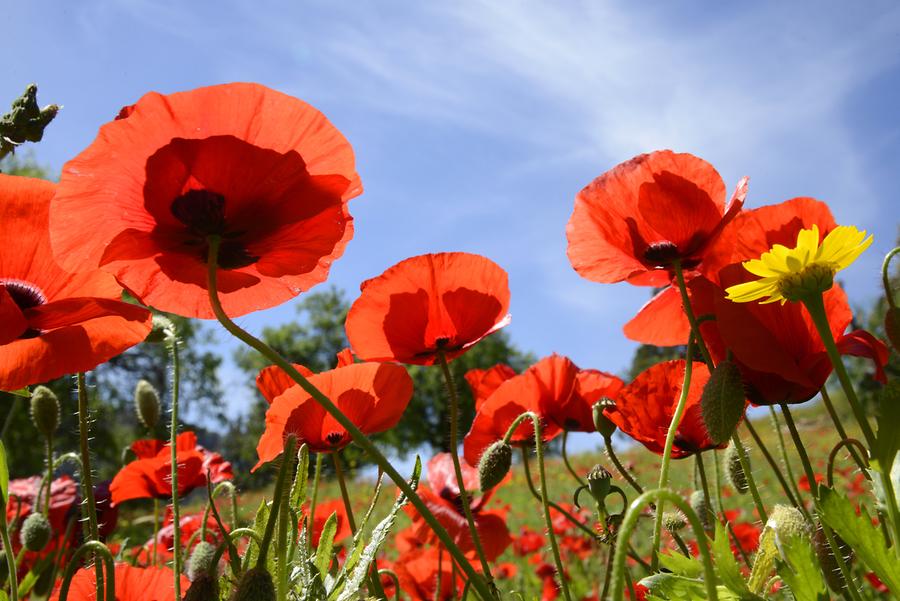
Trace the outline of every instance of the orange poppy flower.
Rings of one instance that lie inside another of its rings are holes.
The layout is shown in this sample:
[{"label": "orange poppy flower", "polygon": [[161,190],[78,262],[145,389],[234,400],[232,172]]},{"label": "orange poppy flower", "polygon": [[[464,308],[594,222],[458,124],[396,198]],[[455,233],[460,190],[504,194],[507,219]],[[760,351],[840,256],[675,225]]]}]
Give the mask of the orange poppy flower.
[{"label": "orange poppy flower", "polygon": [[[115,565],[115,585],[116,601],[171,601],[174,597],[174,576],[172,570],[166,567],[134,567],[126,563],[120,563]],[[96,573],[93,567],[78,569],[71,582],[67,601],[94,601],[96,597]],[[191,584],[187,576],[181,575],[181,590],[186,590]],[[59,601],[59,584],[50,600]]]},{"label": "orange poppy flower", "polygon": [[[144,340],[150,329],[151,315],[146,309],[122,301],[122,289],[109,274],[94,270],[75,274],[63,270],[53,259],[48,232],[49,209],[56,185],[42,180],[0,174],[0,234],[10,247],[0,257],[0,390],[14,390],[72,373],[90,370]],[[71,225],[80,220],[68,223],[69,229],[84,231]]]},{"label": "orange poppy flower", "polygon": [[[145,439],[136,441],[130,447],[138,459],[125,465],[116,475],[110,485],[113,506],[131,499],[144,498],[166,499],[172,497],[171,474],[171,454],[170,445],[159,440]],[[188,431],[178,435],[176,442],[179,496],[183,496],[194,489],[206,485],[208,473],[213,484],[233,479],[231,464],[223,459],[218,453],[211,452],[197,444],[197,438],[193,432]]]},{"label": "orange poppy flower", "polygon": [[453,252],[422,255],[404,260],[361,285],[361,295],[350,308],[346,323],[346,332],[352,348],[357,355],[368,361],[396,361],[410,364],[433,365],[442,351],[448,361],[460,355],[477,342],[508,324],[510,319],[508,312],[510,298],[507,273],[488,258],[473,254]]},{"label": "orange poppy flower", "polygon": [[[51,217],[51,234],[56,255],[64,266],[72,268],[88,265],[108,271],[147,305],[189,317],[213,318],[206,290],[208,235],[221,236],[218,278],[220,296],[225,311],[232,317],[277,305],[325,280],[331,263],[341,256],[353,230],[345,202],[362,192],[350,145],[322,114],[304,102],[257,84],[232,83],[167,95],[150,92],[101,129],[96,141],[64,166]],[[87,236],[74,223],[89,224],[91,235]]]},{"label": "orange poppy flower", "polygon": [[[307,374],[311,383],[328,397],[366,434],[382,432],[395,426],[409,403],[413,390],[412,380],[403,366],[389,363],[347,363],[346,355],[336,369],[314,374],[302,366],[294,366]],[[330,452],[344,447],[352,441],[350,435],[318,402],[277,367],[272,366],[262,370],[257,379],[257,385],[270,404],[266,414],[266,425],[257,447],[259,460],[252,471],[279,456],[283,452],[285,435],[295,433],[301,443],[306,443],[312,452]]]},{"label": "orange poppy flower", "polygon": [[[475,554],[475,547],[462,505],[462,501],[450,453],[439,453],[429,461],[427,477],[428,487],[421,487],[417,492],[426,505],[464,553]],[[464,483],[469,495],[469,504],[487,561],[495,561],[511,543],[512,539],[506,524],[506,511],[502,509],[486,510],[485,506],[497,487],[479,495],[471,491],[479,491],[479,478],[477,469],[463,461],[461,465]],[[426,543],[439,544],[439,540],[414,507],[408,505],[405,509],[413,519],[413,525],[416,538]]]},{"label": "orange poppy flower", "polygon": [[[653,452],[662,455],[668,430],[682,389],[685,366],[685,360],[673,360],[656,364],[640,374],[620,392],[614,406],[604,410],[604,415],[624,432]],[[702,420],[700,401],[702,390],[709,378],[709,371],[703,363],[695,362],[692,367],[692,376],[684,413],[676,433],[671,456],[675,459],[686,457],[707,449],[720,448],[711,440]]]}]

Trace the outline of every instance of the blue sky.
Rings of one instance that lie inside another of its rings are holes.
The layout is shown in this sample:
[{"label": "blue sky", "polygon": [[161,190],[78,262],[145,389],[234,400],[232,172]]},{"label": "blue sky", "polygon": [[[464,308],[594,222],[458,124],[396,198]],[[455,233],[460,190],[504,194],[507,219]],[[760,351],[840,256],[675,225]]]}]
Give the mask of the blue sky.
[{"label": "blue sky", "polygon": [[[82,0],[12,3],[5,8],[7,57],[0,99],[12,99],[31,81],[39,83],[39,101],[65,105],[36,151],[36,158],[56,170],[91,142],[99,126],[147,91],[172,92],[227,81],[256,81],[301,98],[323,111],[353,144],[366,193],[351,204],[357,233],[328,279],[355,299],[359,283],[409,255],[448,250],[474,251],[492,258],[510,273],[513,321],[508,330],[517,344],[541,356],[556,351],[572,357],[580,366],[619,371],[628,366],[634,346],[621,335],[621,327],[648,298],[648,289],[591,283],[578,277],[566,261],[565,227],[577,192],[601,172],[641,152],[667,147],[696,154],[716,165],[730,190],[743,174],[751,177],[747,206],[754,207],[802,195],[828,201],[838,220],[875,232],[875,244],[844,276],[853,302],[869,301],[877,292],[879,264],[896,237],[899,213],[896,174],[900,172],[900,6],[895,2],[807,2],[691,3],[485,1],[429,2],[292,2]],[[293,303],[240,319],[252,331],[294,318]],[[232,408],[239,412],[249,394],[235,389]]]}]

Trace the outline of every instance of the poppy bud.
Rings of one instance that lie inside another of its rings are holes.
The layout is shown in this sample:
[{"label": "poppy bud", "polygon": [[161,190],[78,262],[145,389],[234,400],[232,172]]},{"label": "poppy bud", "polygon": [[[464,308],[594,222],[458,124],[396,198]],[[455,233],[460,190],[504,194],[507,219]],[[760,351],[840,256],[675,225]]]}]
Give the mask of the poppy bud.
[{"label": "poppy bud", "polygon": [[607,397],[603,397],[592,406],[592,411],[593,421],[597,432],[601,434],[605,439],[609,439],[618,427],[602,413],[605,408],[614,406],[614,401]]},{"label": "poppy bud", "polygon": [[216,547],[212,544],[206,541],[200,541],[194,548],[189,560],[187,568],[187,575],[191,581],[196,581],[199,577],[212,571],[212,561],[216,553]]},{"label": "poppy bud", "polygon": [[704,530],[708,532],[713,531],[713,515],[711,509],[707,503],[705,495],[702,491],[694,491],[689,498],[689,505],[696,514],[700,521]]},{"label": "poppy bud", "polygon": [[218,581],[217,577],[206,572],[203,572],[193,579],[191,584],[185,593],[183,601],[218,601],[220,597]]},{"label": "poppy bud", "polygon": [[679,531],[685,527],[687,522],[683,513],[677,510],[673,511],[667,511],[663,513],[663,525],[666,529],[668,531],[672,533]]},{"label": "poppy bud", "polygon": [[812,534],[810,525],[802,514],[797,508],[786,505],[775,505],[767,521],[766,528],[774,530],[776,537],[776,543],[793,538],[800,537],[808,538]]},{"label": "poppy bud", "polygon": [[135,389],[135,405],[138,418],[149,430],[153,430],[158,422],[160,415],[160,402],[158,393],[151,383],[145,380],[140,380]]},{"label": "poppy bud", "polygon": [[900,307],[892,307],[888,306],[885,316],[884,328],[886,336],[894,348],[896,352],[900,352]]},{"label": "poppy bud", "polygon": [[32,393],[30,401],[30,410],[32,420],[35,426],[44,436],[51,437],[58,427],[60,419],[60,407],[58,399],[54,392],[45,386],[37,386]]},{"label": "poppy bud", "polygon": [[42,550],[48,543],[52,535],[52,528],[47,518],[43,513],[37,512],[33,512],[27,517],[23,523],[20,534],[20,539],[22,544],[27,550],[36,552]]},{"label": "poppy bud", "polygon": [[151,330],[145,339],[146,342],[155,343],[163,343],[174,334],[175,328],[173,322],[168,318],[160,314],[154,314],[152,317],[152,323]]},{"label": "poppy bud", "polygon": [[510,445],[502,440],[493,443],[485,450],[480,459],[478,465],[479,483],[481,491],[485,492],[497,486],[503,479],[509,471],[511,465],[512,453],[512,449]]},{"label": "poppy bud", "polygon": [[229,601],[275,601],[276,597],[275,588],[271,575],[264,569],[259,567],[255,567],[248,570],[243,574],[234,593],[233,593]]},{"label": "poppy bud", "polygon": [[602,466],[598,464],[593,467],[587,475],[587,482],[591,494],[597,502],[602,504],[610,492],[612,484],[612,475]]},{"label": "poppy bud", "polygon": [[45,128],[56,116],[60,107],[54,104],[45,107],[41,109],[37,102],[37,86],[31,83],[26,89],[22,96],[13,101],[10,111],[0,118],[0,150],[10,150],[25,142],[39,142],[42,138]]},{"label": "poppy bud", "polygon": [[740,494],[746,494],[749,489],[747,478],[740,460],[740,455],[738,450],[733,441],[725,450],[723,457],[726,479],[733,489]]},{"label": "poppy bud", "polygon": [[746,403],[745,398],[745,392],[738,367],[732,361],[724,361],[714,368],[703,390],[701,400],[701,410],[703,422],[712,441],[719,445],[729,440],[736,429],[744,413]]},{"label": "poppy bud", "polygon": [[[847,584],[841,572],[833,551],[820,525],[813,536],[814,549],[829,587],[836,593],[841,593],[846,590]],[[854,556],[852,548],[833,531],[832,536],[848,567],[852,562]]]}]

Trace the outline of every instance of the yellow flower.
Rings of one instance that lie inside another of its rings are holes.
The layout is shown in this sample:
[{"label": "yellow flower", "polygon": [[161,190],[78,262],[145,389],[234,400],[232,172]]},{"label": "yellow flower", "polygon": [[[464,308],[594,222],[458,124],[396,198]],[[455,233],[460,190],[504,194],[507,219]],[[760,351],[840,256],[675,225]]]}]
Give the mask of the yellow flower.
[{"label": "yellow flower", "polygon": [[811,294],[820,294],[832,287],[834,274],[850,265],[874,241],[872,237],[852,226],[838,226],[828,234],[819,245],[819,228],[814,224],[811,229],[804,229],[799,232],[796,247],[791,249],[779,244],[775,245],[758,259],[743,262],[744,268],[761,279],[729,287],[726,291],[728,299],[737,302],[749,302],[765,298],[764,303],[792,301],[801,300]]}]

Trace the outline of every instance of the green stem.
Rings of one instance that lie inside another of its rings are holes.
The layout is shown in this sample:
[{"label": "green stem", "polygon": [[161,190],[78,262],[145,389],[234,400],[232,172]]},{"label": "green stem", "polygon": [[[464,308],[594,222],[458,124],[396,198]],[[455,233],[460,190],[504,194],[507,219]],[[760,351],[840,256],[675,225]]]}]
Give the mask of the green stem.
[{"label": "green stem", "polygon": [[[701,489],[703,493],[706,507],[710,508],[714,508],[715,506],[712,502],[711,496],[704,464],[701,451],[695,454],[695,461],[701,484]],[[715,514],[714,509],[713,512]]]},{"label": "green stem", "polygon": [[[685,372],[682,386],[677,403],[667,434],[661,467],[658,488],[663,490],[668,486],[670,465],[675,436],[685,410],[692,377],[693,359],[693,345],[689,343],[687,349],[685,361]],[[661,504],[656,509],[656,513],[652,545],[652,552],[651,561],[652,571],[657,571],[662,528],[663,508]]]},{"label": "green stem", "polygon": [[[293,465],[296,454],[292,447],[288,454],[287,447],[282,457],[282,468],[279,473],[279,479],[285,478],[280,491],[281,496],[277,518],[276,551],[276,596],[278,601],[286,601],[288,597],[288,584],[289,570],[287,554],[288,548],[288,534],[290,495],[290,486],[284,484],[288,481],[293,481]],[[275,517],[276,513],[274,506],[269,517],[270,521]]]},{"label": "green stem", "polygon": [[338,452],[333,452],[332,456],[336,477],[338,481],[340,490],[348,521],[352,534],[355,535],[357,530],[357,526],[355,521],[351,504],[340,459]]},{"label": "green stem", "polygon": [[612,600],[617,601],[624,600],[626,557],[629,540],[638,523],[644,508],[655,500],[658,508],[664,501],[673,503],[683,512],[692,528],[696,537],[704,570],[704,583],[706,588],[708,600],[717,601],[716,578],[705,532],[699,519],[688,503],[678,495],[667,489],[657,489],[646,492],[633,501],[626,514],[618,534],[613,569]]},{"label": "green stem", "polygon": [[166,341],[169,348],[172,364],[171,418],[170,425],[171,492],[172,504],[174,591],[176,599],[181,599],[181,578],[182,561],[178,472],[177,444],[178,418],[180,383],[180,365],[177,333],[170,331]]},{"label": "green stem", "polygon": [[320,452],[316,454],[316,462],[314,471],[314,475],[307,528],[310,534],[307,538],[310,549],[312,548],[312,531],[314,523],[314,519],[317,502],[320,478],[325,454]]},{"label": "green stem", "polygon": [[635,490],[639,495],[643,494],[644,490],[636,480],[620,461],[615,452],[612,443],[611,437],[604,437],[604,441],[607,454],[610,459],[616,468],[623,477]]},{"label": "green stem", "polygon": [[752,426],[749,419],[745,419],[745,423],[758,448],[762,450],[764,456],[771,467],[785,494],[793,506],[806,514],[806,508],[800,501],[800,491],[796,488],[797,482],[786,448],[780,421],[773,406],[769,406],[772,424],[777,436],[777,442],[784,471],[787,471],[787,479],[782,473],[782,469],[764,446],[761,438]]},{"label": "green stem", "polygon": [[[541,501],[548,535],[560,585],[565,601],[572,601],[568,588],[567,579],[553,527],[552,518],[550,514],[544,460],[540,418],[532,412],[528,412],[533,424],[539,475]],[[528,465],[528,454],[523,446],[523,464]]]},{"label": "green stem", "polygon": [[567,439],[568,431],[564,429],[562,435],[561,452],[562,458],[566,468],[580,486],[584,486],[587,484],[572,467],[569,461],[567,451]]},{"label": "green stem", "polygon": [[678,288],[680,292],[684,312],[689,322],[691,331],[700,351],[702,357],[708,368],[712,372],[714,365],[709,351],[702,337],[699,326],[699,323],[694,315],[687,289],[681,265],[679,261],[673,262],[673,270],[675,274]]},{"label": "green stem", "polygon": [[740,463],[748,484],[758,514],[761,521],[765,522],[769,519],[758,490],[754,477],[752,476],[750,463],[744,446],[736,430],[731,438],[737,452]]},{"label": "green stem", "polygon": [[312,396],[351,436],[354,442],[364,450],[394,482],[429,525],[464,571],[483,601],[495,598],[490,587],[485,580],[469,563],[464,554],[403,476],[398,472],[365,434],[326,396],[320,391],[290,363],[265,343],[246,332],[234,323],[225,312],[218,297],[217,286],[217,259],[220,240],[217,236],[209,236],[208,271],[208,289],[211,307],[218,320],[227,331],[258,352],[280,368],[304,390]]},{"label": "green stem", "polygon": [[886,254],[882,266],[882,280],[886,298],[890,308],[895,309],[897,305],[894,298],[892,286],[890,278],[889,267],[891,259],[900,252],[900,247],[896,247]]},{"label": "green stem", "polygon": [[53,478],[53,438],[52,433],[46,436],[47,462],[47,487],[44,510],[44,515],[49,517],[49,514],[51,502],[51,493]]},{"label": "green stem", "polygon": [[152,565],[156,567],[158,559],[158,553],[157,549],[158,545],[159,521],[159,503],[158,499],[154,498],[153,503],[153,537],[152,554]]},{"label": "green stem", "polygon": [[[846,439],[850,438],[843,425],[837,413],[831,400],[826,386],[823,386],[820,391],[824,404],[835,427],[841,439]],[[850,446],[849,450],[855,462],[867,479],[872,479],[867,468],[867,461],[864,462],[862,457],[858,454],[855,446]],[[863,446],[863,456],[868,454]]]},{"label": "green stem", "polygon": [[[858,447],[863,453],[867,453],[864,446],[859,440],[851,438],[843,438],[834,446],[829,454],[827,465],[826,480],[828,487],[833,487],[833,483],[834,463],[835,463],[837,454],[841,448],[846,446],[848,448]],[[864,473],[868,471],[868,465],[861,468]]]},{"label": "green stem", "polygon": [[459,398],[453,375],[443,351],[438,351],[438,362],[442,370],[448,392],[450,413],[449,442],[450,451],[460,496],[460,500],[474,546],[482,567],[482,572],[486,577],[490,587],[494,589],[494,581],[473,516],[470,505],[470,500],[465,485],[460,462],[458,444]]},{"label": "green stem", "polygon": [[10,587],[11,591],[10,596],[11,601],[18,601],[17,589],[18,590],[17,570],[15,554],[12,551],[13,547],[11,543],[6,515],[6,510],[7,500],[4,496],[2,490],[0,490],[0,507],[3,511],[3,515],[0,518],[0,538],[2,541],[7,563],[7,576],[10,580]]},{"label": "green stem", "polygon": [[286,439],[280,468],[278,474],[272,502],[257,560],[256,568],[265,570],[268,550],[275,531],[275,527],[286,488],[285,484],[288,478],[287,474],[290,470],[296,446],[297,439],[294,434],[289,434]]},{"label": "green stem", "polygon": [[17,395],[4,393],[3,396],[9,397],[9,408],[1,430],[0,431],[0,439],[5,441],[7,438],[7,432],[12,423],[22,401],[21,397]]},{"label": "green stem", "polygon": [[[94,541],[99,542],[99,534],[96,510],[96,504],[93,489],[89,442],[89,412],[87,391],[84,372],[79,372],[76,377],[78,404],[79,426],[79,435],[82,471],[82,485],[85,507],[88,519],[86,527],[87,533],[87,542]],[[96,599],[101,599],[103,592],[103,574],[102,567],[95,559],[96,581]]]},{"label": "green stem", "polygon": [[[72,579],[80,564],[81,557],[88,553],[101,558],[106,567],[106,585],[105,598],[98,594],[97,599],[104,598],[108,601],[116,600],[115,587],[115,570],[113,557],[107,546],[96,540],[86,542],[77,549],[70,560],[65,571],[60,590],[59,599],[63,601],[67,599]],[[98,562],[97,569],[102,574],[102,567]],[[102,581],[98,579],[98,584],[102,585]]]},{"label": "green stem", "polygon": [[[555,510],[574,526],[593,539],[597,539],[597,533],[593,532],[567,510],[552,501],[548,501],[549,506]],[[531,474],[530,466],[527,460],[527,452],[525,447],[521,447],[523,455],[523,465],[527,484],[530,492],[535,499],[542,503],[542,495],[534,485]],[[528,415],[527,413],[522,415]]]}]

